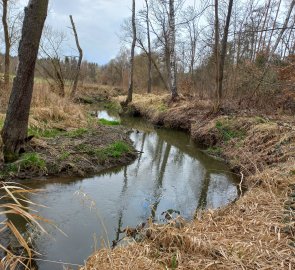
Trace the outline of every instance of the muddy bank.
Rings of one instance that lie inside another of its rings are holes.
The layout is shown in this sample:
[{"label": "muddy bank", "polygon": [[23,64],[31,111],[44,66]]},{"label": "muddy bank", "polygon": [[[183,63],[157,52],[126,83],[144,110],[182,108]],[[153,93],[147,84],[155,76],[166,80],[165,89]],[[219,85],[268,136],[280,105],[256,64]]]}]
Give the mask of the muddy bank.
[{"label": "muddy bank", "polygon": [[[104,249],[99,251],[91,257],[83,269],[161,269],[165,268],[174,269],[284,269],[292,269],[295,265],[294,234],[295,210],[294,190],[295,176],[295,130],[294,119],[286,116],[258,116],[249,112],[237,113],[233,111],[224,111],[214,116],[208,114],[211,108],[210,103],[180,99],[177,103],[169,104],[169,97],[152,95],[142,96],[135,95],[134,101],[128,109],[128,113],[143,116],[155,124],[168,127],[183,129],[189,131],[193,139],[207,146],[207,153],[226,159],[236,173],[240,175],[240,186],[247,186],[247,192],[236,202],[222,209],[206,211],[197,211],[195,221],[182,224],[175,222],[165,225],[150,224],[144,229],[140,231],[140,242],[134,243],[126,247],[118,247],[113,250]],[[115,98],[119,103],[124,98]]]},{"label": "muddy bank", "polygon": [[107,126],[97,123],[92,123],[91,125],[81,128],[68,130],[58,129],[52,129],[35,132],[35,136],[32,141],[25,146],[24,151],[19,160],[10,164],[5,164],[1,163],[1,172],[0,179],[6,180],[11,179],[24,179],[54,176],[82,176],[94,174],[113,167],[127,164],[134,160],[137,155],[128,136],[128,131],[122,127],[118,126],[115,127]]}]

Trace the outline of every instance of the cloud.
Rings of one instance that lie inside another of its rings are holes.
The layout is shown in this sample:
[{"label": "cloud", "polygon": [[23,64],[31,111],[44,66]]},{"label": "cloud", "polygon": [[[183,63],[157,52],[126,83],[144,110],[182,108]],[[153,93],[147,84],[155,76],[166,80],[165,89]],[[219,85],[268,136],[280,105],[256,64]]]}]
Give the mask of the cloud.
[{"label": "cloud", "polygon": [[70,0],[52,0],[50,6],[47,20],[47,24],[52,25],[55,30],[67,32],[72,48],[66,48],[68,54],[74,53],[74,41],[70,28],[69,14],[73,15],[81,45],[84,51],[85,57],[88,61],[93,61],[102,64],[107,63],[110,59],[116,55],[120,48],[120,40],[118,36],[122,22],[126,18],[130,16],[130,10],[131,0]]}]

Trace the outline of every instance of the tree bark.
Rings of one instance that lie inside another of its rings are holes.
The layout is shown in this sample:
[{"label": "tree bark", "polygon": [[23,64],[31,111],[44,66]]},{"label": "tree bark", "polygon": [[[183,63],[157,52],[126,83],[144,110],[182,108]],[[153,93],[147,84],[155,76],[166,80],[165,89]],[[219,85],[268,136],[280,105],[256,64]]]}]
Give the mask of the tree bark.
[{"label": "tree bark", "polygon": [[215,0],[215,4],[214,8],[215,14],[215,22],[214,26],[215,38],[214,52],[215,58],[215,104],[214,106],[216,107],[213,109],[217,111],[220,105],[219,86],[219,67],[220,69],[219,63],[220,59],[219,58],[219,17],[218,13],[219,9],[218,4],[218,0]]},{"label": "tree bark", "polygon": [[11,44],[9,34],[8,24],[7,20],[8,4],[8,0],[2,0],[3,8],[2,21],[4,33],[5,47],[5,54],[4,59],[5,57],[4,72],[4,86],[5,92],[7,92],[9,88],[10,78],[10,52]]},{"label": "tree bark", "polygon": [[135,12],[135,0],[132,0],[132,27],[133,37],[131,50],[130,65],[129,83],[128,94],[126,101],[126,104],[132,102],[133,92],[134,71],[134,58],[136,42],[136,31]]},{"label": "tree bark", "polygon": [[222,41],[222,46],[220,56],[218,72],[217,96],[216,97],[215,111],[219,110],[221,103],[223,91],[223,87],[224,69],[225,59],[226,55],[227,47],[228,34],[229,30],[231,16],[233,4],[233,0],[230,0],[229,3],[228,7],[228,11],[224,31],[224,33]]},{"label": "tree bark", "polygon": [[152,63],[151,46],[150,30],[149,19],[149,7],[148,0],[145,0],[146,8],[146,18],[147,30],[148,48],[148,85],[147,92],[150,93],[151,93],[152,83]]},{"label": "tree bark", "polygon": [[169,81],[169,85],[172,97],[172,100],[174,100],[178,97],[177,86],[177,72],[176,63],[175,42],[176,37],[175,20],[175,15],[174,0],[169,0],[169,40],[170,60],[170,64]]},{"label": "tree bark", "polygon": [[20,149],[27,140],[28,122],[34,82],[34,74],[41,36],[47,14],[48,0],[30,0],[27,7],[25,9],[25,13],[22,30],[22,35],[18,51],[19,63],[16,76],[13,83],[13,87],[8,106],[6,117],[1,135],[3,140],[3,153],[5,162],[10,162],[14,161],[18,158]]},{"label": "tree bark", "polygon": [[76,73],[74,79],[73,85],[71,93],[71,97],[74,98],[76,94],[77,90],[78,83],[79,79],[80,72],[83,56],[83,51],[80,45],[77,32],[76,29],[72,15],[69,15],[70,19],[75,38],[77,48],[79,52],[79,57],[76,69]]}]

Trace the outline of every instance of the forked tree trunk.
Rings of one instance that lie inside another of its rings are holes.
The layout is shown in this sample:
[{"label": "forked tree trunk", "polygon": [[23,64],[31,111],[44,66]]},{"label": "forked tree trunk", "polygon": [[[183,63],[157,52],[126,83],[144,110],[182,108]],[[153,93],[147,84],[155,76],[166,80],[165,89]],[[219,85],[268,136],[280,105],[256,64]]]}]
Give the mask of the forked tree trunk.
[{"label": "forked tree trunk", "polygon": [[4,33],[5,46],[4,67],[4,87],[6,94],[8,90],[9,89],[10,75],[10,52],[11,44],[9,34],[7,18],[8,6],[8,0],[2,0],[3,8],[2,21]]},{"label": "forked tree trunk", "polygon": [[72,15],[69,15],[70,19],[75,38],[77,48],[79,52],[79,57],[76,69],[76,71],[75,75],[72,89],[71,93],[71,97],[74,98],[76,94],[77,90],[78,83],[79,79],[80,72],[83,56],[83,51],[80,45],[77,32],[76,29],[73,19]]},{"label": "forked tree trunk", "polygon": [[128,95],[126,100],[126,104],[132,102],[133,93],[133,89],[134,71],[134,58],[136,42],[136,31],[135,12],[135,0],[133,0],[132,3],[132,27],[133,37],[131,50],[130,65],[129,84],[128,91]]},{"label": "forked tree trunk", "polygon": [[10,162],[14,161],[18,158],[20,149],[27,139],[28,124],[29,114],[32,96],[34,81],[34,74],[40,41],[45,20],[47,15],[48,0],[30,0],[27,7],[25,9],[25,13],[22,30],[22,35],[18,51],[19,63],[16,76],[14,80],[6,117],[1,135],[3,140],[3,153],[5,162]]},{"label": "forked tree trunk", "polygon": [[175,42],[176,36],[175,38],[176,33],[175,24],[175,15],[174,0],[169,0],[169,40],[170,60],[170,64],[169,81],[169,85],[172,97],[172,100],[174,100],[178,97],[177,84],[177,76],[176,59],[175,46]]}]

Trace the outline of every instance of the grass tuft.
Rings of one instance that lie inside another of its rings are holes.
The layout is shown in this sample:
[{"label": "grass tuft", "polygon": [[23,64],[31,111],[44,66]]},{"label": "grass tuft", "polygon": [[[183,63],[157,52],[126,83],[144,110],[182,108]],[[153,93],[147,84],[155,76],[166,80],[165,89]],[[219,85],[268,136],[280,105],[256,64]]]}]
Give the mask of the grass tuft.
[{"label": "grass tuft", "polygon": [[86,128],[81,128],[71,131],[68,132],[64,134],[67,137],[73,138],[77,138],[81,137],[85,134],[89,132],[90,131]]},{"label": "grass tuft", "polygon": [[227,142],[235,138],[243,139],[245,136],[245,132],[240,130],[236,130],[231,127],[229,123],[230,122],[223,123],[225,122],[217,121],[215,126],[219,132],[222,136],[224,141]]},{"label": "grass tuft", "polygon": [[103,125],[112,126],[116,126],[121,124],[120,121],[115,121],[104,119],[99,119],[99,123]]}]

